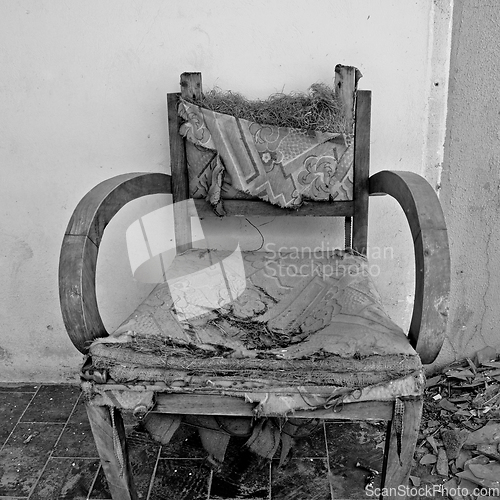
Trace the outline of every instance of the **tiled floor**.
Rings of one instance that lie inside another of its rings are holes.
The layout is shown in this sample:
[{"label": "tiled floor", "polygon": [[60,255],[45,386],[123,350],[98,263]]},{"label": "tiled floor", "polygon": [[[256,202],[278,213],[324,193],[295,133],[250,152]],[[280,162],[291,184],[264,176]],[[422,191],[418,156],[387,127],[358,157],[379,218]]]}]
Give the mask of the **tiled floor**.
[{"label": "tiled floor", "polygon": [[[327,422],[319,427],[309,436],[297,440],[290,458],[279,468],[277,460],[267,461],[251,454],[243,445],[246,439],[232,438],[222,470],[214,473],[207,465],[206,456],[196,429],[186,426],[179,429],[170,444],[162,447],[152,442],[144,431],[131,420],[126,418],[134,477],[139,493],[139,498],[153,500],[235,500],[242,499],[329,500],[333,498],[367,499],[364,488],[369,472],[357,462],[381,472],[385,424],[347,423]],[[110,499],[108,487],[100,465],[78,386],[64,385],[0,385],[0,499]]]}]

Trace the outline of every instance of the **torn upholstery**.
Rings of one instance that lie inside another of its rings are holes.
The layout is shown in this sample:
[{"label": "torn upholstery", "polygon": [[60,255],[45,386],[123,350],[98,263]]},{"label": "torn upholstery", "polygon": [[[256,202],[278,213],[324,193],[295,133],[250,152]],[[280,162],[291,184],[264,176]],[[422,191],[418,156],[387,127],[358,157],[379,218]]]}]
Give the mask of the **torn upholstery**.
[{"label": "torn upholstery", "polygon": [[107,369],[114,383],[146,382],[152,384],[160,381],[168,392],[192,392],[235,396],[255,404],[255,414],[261,416],[291,414],[294,410],[333,406],[341,401],[392,400],[401,396],[419,396],[423,390],[423,373],[420,360],[404,333],[385,313],[369,272],[368,261],[363,257],[339,251],[309,255],[290,253],[225,251],[193,249],[177,256],[167,272],[166,283],[158,285],[150,295],[111,336],[97,340],[89,347],[94,367]]},{"label": "torn upholstery", "polygon": [[322,201],[326,200],[343,201],[353,200],[353,149],[352,138],[343,134],[311,131],[260,124],[203,108],[181,99],[177,112],[185,121],[179,131],[187,140],[186,145],[190,193],[193,198],[206,198],[219,214],[223,215],[222,198],[256,197],[284,208],[298,208],[304,200]]}]

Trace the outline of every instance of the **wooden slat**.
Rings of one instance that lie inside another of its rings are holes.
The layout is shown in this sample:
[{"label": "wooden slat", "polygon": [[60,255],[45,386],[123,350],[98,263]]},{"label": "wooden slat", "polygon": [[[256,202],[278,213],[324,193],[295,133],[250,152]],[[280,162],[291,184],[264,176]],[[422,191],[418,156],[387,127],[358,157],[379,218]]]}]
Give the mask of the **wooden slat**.
[{"label": "wooden slat", "polygon": [[59,288],[61,308],[64,323],[69,336],[74,345],[83,353],[87,351],[91,341],[97,338],[107,336],[108,334],[100,316],[96,295],[95,281],[98,252],[98,248],[87,236],[78,236],[68,235],[64,237],[59,266]]},{"label": "wooden slat", "polygon": [[[356,98],[356,93],[358,80],[362,76],[360,72],[357,68],[351,66],[337,65],[335,68],[335,91],[337,96],[343,104],[343,111],[346,121],[347,133],[356,133],[354,160],[353,213],[344,215],[347,217],[354,215],[354,225],[348,224],[345,225],[346,233],[345,235],[346,247],[349,246],[361,253],[366,254],[366,241],[364,245],[359,245],[362,233],[361,229],[366,225],[368,215],[362,211],[367,210],[367,204],[362,203],[368,199],[368,188],[367,184],[368,174],[364,170],[358,173],[359,169],[366,165],[362,162],[356,162],[356,152],[358,148],[358,142],[357,138],[359,129],[358,120],[364,118],[360,115],[359,102]],[[354,125],[356,121],[356,131],[354,131]]]},{"label": "wooden slat", "polygon": [[369,178],[370,156],[370,137],[371,115],[371,91],[358,91],[356,99],[355,149],[354,152],[354,217],[353,221],[352,248],[361,254],[366,255],[367,251],[368,214],[369,192],[368,180]]},{"label": "wooden slat", "polygon": [[[176,243],[177,251],[180,253],[192,247],[192,239],[191,222],[189,214],[189,206],[192,205],[182,201],[189,200],[189,184],[187,162],[184,139],[179,135],[179,128],[181,124],[181,120],[177,112],[178,98],[173,98],[172,93],[167,96],[168,102],[168,115],[172,178],[173,178],[174,223],[176,238]],[[202,80],[201,73],[197,72],[190,73],[186,72],[181,74],[180,80],[181,92],[181,97],[185,99],[199,100],[202,95]]]},{"label": "wooden slat", "polygon": [[186,159],[183,139],[179,133],[179,129],[181,121],[177,111],[178,108],[180,93],[169,93],[167,96],[167,105],[170,152],[170,160],[171,174],[173,179],[172,186],[172,196],[174,202],[185,200],[189,197],[188,180],[188,174],[186,164]]},{"label": "wooden slat", "polygon": [[96,267],[99,247],[105,228],[114,215],[127,203],[141,196],[171,192],[170,176],[159,173],[135,173],[119,175],[103,182],[90,191],[81,201],[75,210],[67,228],[61,250],[59,266],[59,290],[62,314],[67,331],[73,343],[82,353],[87,352],[89,343],[96,338],[108,335],[98,310],[95,288]]},{"label": "wooden slat", "polygon": [[362,76],[359,70],[355,67],[338,64],[335,68],[335,77],[334,81],[335,93],[342,103],[343,107],[343,111],[347,124],[347,129],[350,133],[352,130],[354,122],[354,108],[355,96],[358,80]]},{"label": "wooden slat", "polygon": [[153,194],[171,193],[171,177],[162,173],[148,173],[140,172],[119,175],[101,182],[85,195],[79,203],[73,213],[65,233],[67,235],[84,235],[90,238],[98,247],[105,228],[114,215],[128,202],[142,196]]},{"label": "wooden slat", "polygon": [[180,121],[177,111],[179,94],[167,94],[167,101],[168,119],[169,129],[170,161],[172,180],[172,190],[174,218],[174,224],[177,250],[181,252],[191,248],[191,222],[188,213],[188,204],[186,200],[189,198],[189,187],[188,174],[184,141],[179,133]]},{"label": "wooden slat", "polygon": [[388,495],[384,496],[384,499],[398,499],[402,500],[406,498],[406,490],[399,487],[407,485],[420,425],[423,403],[422,399],[406,399],[404,403],[403,430],[401,448],[401,457],[398,456],[397,447],[397,438],[393,423],[389,424],[389,441],[386,446],[387,453],[385,470],[382,478],[383,484],[383,488],[387,489]]},{"label": "wooden slat", "polygon": [[[213,395],[191,394],[164,394],[157,394],[156,399],[157,403],[154,410],[156,412],[172,414],[207,415],[253,416],[252,410],[255,405],[247,403],[243,398]],[[337,411],[320,409],[313,412],[308,410],[294,412],[293,416],[300,418],[323,418],[343,420],[391,420],[393,408],[393,402],[365,402],[363,403],[350,403],[338,408]]]},{"label": "wooden slat", "polygon": [[446,230],[447,228],[441,205],[437,196],[431,185],[421,176],[415,173],[407,171],[392,171],[386,170],[377,173],[370,177],[369,182],[369,189],[370,195],[381,195],[388,194],[398,201],[405,213],[412,233],[414,240],[422,230],[436,229],[437,230]]},{"label": "wooden slat", "polygon": [[415,260],[415,296],[413,313],[408,336],[411,343],[416,349],[424,363],[432,363],[437,356],[443,344],[447,326],[450,288],[450,255],[446,230],[440,230],[428,229],[421,232],[414,242]]},{"label": "wooden slat", "polygon": [[201,99],[202,93],[202,77],[200,72],[186,72],[181,74],[180,80],[181,92],[182,97],[185,99],[195,100],[196,101]]},{"label": "wooden slat", "polygon": [[446,331],[450,285],[450,255],[446,224],[440,203],[434,190],[426,180],[417,174],[403,171],[382,171],[371,177],[369,182],[370,194],[388,194],[395,198],[403,209],[407,218],[414,242],[415,260],[415,296],[413,313],[409,331],[409,338],[424,363],[433,363],[443,343]]},{"label": "wooden slat", "polygon": [[[222,200],[227,216],[310,216],[321,217],[344,216],[352,216],[355,205],[350,201],[340,202],[306,202],[298,209],[284,209],[259,200]],[[190,216],[209,217],[218,217],[213,211],[210,205],[204,200],[200,199],[195,200],[196,212],[192,211]]]},{"label": "wooden slat", "polygon": [[[120,412],[109,408],[105,406],[94,406],[86,404],[87,412],[97,449],[113,500],[137,500],[138,498],[132,476],[124,425]],[[113,428],[110,411],[114,411],[115,428]],[[119,449],[116,450],[114,436],[119,444]]]}]

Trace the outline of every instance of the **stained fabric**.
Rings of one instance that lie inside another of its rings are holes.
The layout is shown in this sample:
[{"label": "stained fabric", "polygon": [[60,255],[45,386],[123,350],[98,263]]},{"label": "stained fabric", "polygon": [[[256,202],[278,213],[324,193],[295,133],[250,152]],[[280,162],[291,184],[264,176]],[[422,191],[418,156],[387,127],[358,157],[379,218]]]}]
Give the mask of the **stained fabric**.
[{"label": "stained fabric", "polygon": [[353,199],[353,149],[352,138],[341,134],[310,131],[260,124],[209,110],[181,99],[177,112],[185,121],[179,131],[187,140],[186,146],[190,191],[192,198],[206,198],[219,214],[223,214],[222,198],[256,197],[284,208],[298,208],[305,200],[326,201],[347,201]]},{"label": "stained fabric", "polygon": [[331,407],[343,402],[362,400],[391,400],[400,395],[420,395],[423,385],[422,364],[404,333],[385,313],[369,272],[370,268],[366,258],[341,251],[310,254],[209,250],[194,249],[177,256],[166,274],[166,283],[159,285],[125,322],[109,337],[96,340],[89,349],[95,367],[106,369],[114,382],[127,383],[135,381],[160,382],[168,389],[224,394],[244,398],[255,403],[255,415],[284,415],[300,408]]},{"label": "stained fabric", "polygon": [[[315,255],[295,252],[236,251],[192,249],[176,257],[166,273],[166,283],[159,285],[140,308],[115,333],[131,332],[152,337],[165,336],[171,339],[173,350],[180,353],[189,351],[194,346],[201,351],[203,358],[222,357],[230,362],[243,359],[264,358],[270,361],[291,359],[302,360],[336,355],[346,358],[380,355],[416,355],[403,332],[386,314],[370,274],[370,268],[366,258],[342,251],[319,252]],[[103,339],[96,342],[111,342],[111,339]],[[242,367],[252,366],[243,362]]]}]

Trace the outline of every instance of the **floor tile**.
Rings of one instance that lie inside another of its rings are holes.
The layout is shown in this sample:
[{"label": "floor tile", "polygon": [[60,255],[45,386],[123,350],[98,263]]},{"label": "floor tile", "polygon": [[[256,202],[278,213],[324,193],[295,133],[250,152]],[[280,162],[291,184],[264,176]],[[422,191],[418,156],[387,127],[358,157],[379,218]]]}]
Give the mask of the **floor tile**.
[{"label": "floor tile", "polygon": [[[329,500],[332,493],[334,498],[367,498],[364,489],[371,468],[381,472],[386,425],[361,422],[329,422],[314,427],[315,422],[310,423],[310,433],[295,435],[293,448],[284,464],[279,468],[279,450],[274,461],[265,460],[251,453],[244,445],[247,437],[231,438],[224,463],[219,471],[212,472],[205,459],[207,455],[196,428],[185,424],[180,427],[169,445],[162,446],[152,441],[139,423],[126,413],[126,428],[134,478],[140,499],[146,499],[150,491],[150,500],[241,500],[246,499]],[[51,499],[85,499],[91,487],[90,499],[110,500],[109,490],[98,459],[84,404],[79,387],[68,385],[48,385],[0,384],[0,419],[4,424],[0,429],[0,446],[5,441],[0,457],[0,498],[27,498],[32,491],[30,500]],[[372,486],[380,486],[380,474]]]},{"label": "floor tile", "polygon": [[181,424],[172,438],[168,445],[162,445],[161,458],[204,458],[208,455],[203,448],[197,429],[192,426]]},{"label": "floor tile", "polygon": [[54,450],[53,455],[55,457],[60,457],[98,458],[98,454],[94,439],[91,431],[90,424],[68,424],[64,430],[58,443]]},{"label": "floor tile", "polygon": [[94,484],[93,485],[92,490],[89,496],[89,499],[96,500],[96,499],[103,500],[111,500],[111,497],[108,486],[102,467],[100,467]]},{"label": "floor tile", "polygon": [[70,500],[86,500],[99,465],[99,461],[95,459],[51,458],[48,462],[46,467],[33,493],[30,497],[30,500],[41,500],[56,499],[61,500],[65,499]]},{"label": "floor tile", "polygon": [[290,453],[290,458],[314,458],[327,457],[324,424],[322,420],[319,424],[315,422],[300,429],[294,439],[294,443]]},{"label": "floor tile", "polygon": [[150,485],[152,475],[154,471],[159,454],[160,449],[160,445],[152,440],[145,431],[133,430],[128,435],[127,441],[128,441],[130,455],[131,459],[132,473],[137,490],[141,498],[146,498]]},{"label": "floor tile", "polygon": [[2,424],[0,427],[0,449],[8,437],[22,414],[33,397],[33,393],[17,392],[0,392],[0,421]]},{"label": "floor tile", "polygon": [[366,497],[365,488],[370,475],[368,467],[379,472],[374,481],[374,487],[380,487],[380,481],[383,463],[383,456],[386,427],[386,423],[351,422],[349,423],[326,423],[326,431],[329,457],[330,479],[334,498],[348,498],[357,499]]},{"label": "floor tile", "polygon": [[85,400],[81,394],[67,422],[76,425],[81,424],[85,424],[89,423],[88,417],[85,405]]},{"label": "floor tile", "polygon": [[225,460],[220,470],[213,473],[210,494],[210,500],[269,499],[270,483],[270,461],[259,457],[242,446],[247,439],[232,438],[226,452]]},{"label": "floor tile", "polygon": [[206,500],[208,495],[208,490],[211,472],[209,468],[205,465],[205,461],[200,459],[163,459],[159,460],[156,474],[150,496],[150,500]]},{"label": "floor tile", "polygon": [[70,414],[79,395],[80,389],[78,386],[66,385],[42,385],[31,403],[22,418],[22,422],[66,422]]},{"label": "floor tile", "polygon": [[[151,440],[145,431],[133,429],[127,433],[127,441],[129,449],[132,470],[132,474],[139,498],[146,498],[151,482],[152,475],[158,458],[160,445]],[[102,499],[106,499],[111,498],[102,467],[99,472],[90,496],[91,499],[97,498]]]},{"label": "floor tile", "polygon": [[0,495],[23,496],[28,495],[31,489],[35,484],[48,458],[51,451],[63,428],[63,424],[29,423],[19,423],[7,441],[0,455]]},{"label": "floor tile", "polygon": [[291,459],[285,466],[279,467],[277,461],[273,461],[272,472],[271,498],[274,500],[331,500],[331,496],[327,461],[325,458]]},{"label": "floor tile", "polygon": [[74,457],[97,458],[98,454],[93,437],[85,408],[84,402],[81,397],[72,413],[57,445],[53,453],[53,457]]}]

